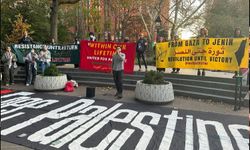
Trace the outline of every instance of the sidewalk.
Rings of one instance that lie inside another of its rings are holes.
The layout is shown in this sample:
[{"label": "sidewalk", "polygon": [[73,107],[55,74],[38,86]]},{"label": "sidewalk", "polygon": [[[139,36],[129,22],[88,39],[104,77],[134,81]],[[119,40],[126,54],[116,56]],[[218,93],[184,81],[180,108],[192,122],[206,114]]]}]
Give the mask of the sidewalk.
[{"label": "sidewalk", "polygon": [[[234,74],[233,72],[229,72],[215,71],[206,70],[205,73],[206,71],[206,76],[213,77],[227,78],[231,78],[235,75]],[[179,73],[180,74],[193,75],[197,75],[197,69],[181,69]],[[72,64],[65,64],[67,65],[59,66],[57,67],[59,68],[74,68],[74,65]],[[148,66],[148,71],[151,70],[156,70],[156,67],[154,66]],[[170,73],[172,72],[172,68],[166,68],[165,71],[165,73]],[[134,65],[134,71],[138,71],[139,70],[139,66],[138,65]],[[143,72],[145,72],[145,68],[143,64],[141,70]]]}]

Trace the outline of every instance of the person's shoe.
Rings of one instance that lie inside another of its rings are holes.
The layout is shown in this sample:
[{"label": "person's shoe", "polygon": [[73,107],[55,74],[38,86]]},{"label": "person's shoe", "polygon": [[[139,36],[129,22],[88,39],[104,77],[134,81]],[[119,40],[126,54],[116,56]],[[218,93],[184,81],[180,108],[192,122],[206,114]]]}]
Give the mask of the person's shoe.
[{"label": "person's shoe", "polygon": [[5,84],[5,86],[9,86],[9,84]]},{"label": "person's shoe", "polygon": [[202,76],[205,76],[205,71],[202,71]]},{"label": "person's shoe", "polygon": [[117,98],[120,99],[123,97],[122,94],[118,94]]},{"label": "person's shoe", "polygon": [[146,67],[145,71],[147,72],[148,71]]},{"label": "person's shoe", "polygon": [[29,86],[28,82],[26,85],[27,86]]},{"label": "person's shoe", "polygon": [[139,71],[140,73],[141,69],[140,67],[138,71]]},{"label": "person's shoe", "polygon": [[200,70],[199,72],[198,70],[197,75],[200,76],[201,74]]},{"label": "person's shoe", "polygon": [[118,96],[118,93],[117,93],[113,96],[116,97]]},{"label": "person's shoe", "polygon": [[178,74],[179,74],[179,71],[175,72]]},{"label": "person's shoe", "polygon": [[174,71],[171,72],[172,74],[176,72]]}]

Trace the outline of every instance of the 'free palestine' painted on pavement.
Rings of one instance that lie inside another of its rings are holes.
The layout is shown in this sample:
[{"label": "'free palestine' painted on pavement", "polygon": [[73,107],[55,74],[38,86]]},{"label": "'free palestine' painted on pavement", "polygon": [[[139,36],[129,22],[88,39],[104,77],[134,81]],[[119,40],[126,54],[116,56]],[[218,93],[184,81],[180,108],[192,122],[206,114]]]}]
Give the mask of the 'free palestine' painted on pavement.
[{"label": "'free palestine' painted on pavement", "polygon": [[39,149],[68,149],[72,150],[89,149],[99,149],[97,150],[108,149],[112,150],[125,149],[129,150],[136,149],[141,150],[148,149],[153,150],[157,149],[161,150],[176,149],[190,150],[194,149],[207,150],[212,149],[221,150],[231,150],[235,149],[244,150],[249,149],[248,128],[248,122],[247,118],[237,116],[233,116],[210,113],[182,110],[177,110],[157,106],[153,106],[124,103],[119,103],[110,101],[96,100],[75,97],[25,92],[18,92],[9,94],[2,95],[1,106],[1,136],[2,140],[24,145],[28,147]]}]

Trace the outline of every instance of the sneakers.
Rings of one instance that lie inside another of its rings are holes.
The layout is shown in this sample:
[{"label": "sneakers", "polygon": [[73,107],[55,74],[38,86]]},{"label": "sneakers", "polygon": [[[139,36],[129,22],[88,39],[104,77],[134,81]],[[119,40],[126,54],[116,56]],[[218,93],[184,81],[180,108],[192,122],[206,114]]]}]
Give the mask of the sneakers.
[{"label": "sneakers", "polygon": [[27,83],[26,86],[27,86],[31,85]]},{"label": "sneakers", "polygon": [[140,67],[138,71],[139,71],[140,73],[141,69]]},{"label": "sneakers", "polygon": [[117,93],[113,96],[116,97],[118,96],[118,93]]},{"label": "sneakers", "polygon": [[202,71],[202,76],[205,76],[205,71]]},{"label": "sneakers", "polygon": [[197,71],[197,76],[200,76],[201,74],[200,70]]},{"label": "sneakers", "polygon": [[120,99],[123,97],[122,94],[118,94],[117,98]]},{"label": "sneakers", "polygon": [[119,99],[123,97],[122,94],[116,93],[115,96],[118,100]]}]

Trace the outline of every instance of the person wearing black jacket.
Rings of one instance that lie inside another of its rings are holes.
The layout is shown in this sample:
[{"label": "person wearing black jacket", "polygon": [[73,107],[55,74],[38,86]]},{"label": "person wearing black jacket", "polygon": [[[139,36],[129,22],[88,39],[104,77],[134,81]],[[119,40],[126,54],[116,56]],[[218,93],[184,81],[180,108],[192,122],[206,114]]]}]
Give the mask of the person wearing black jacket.
[{"label": "person wearing black jacket", "polygon": [[[34,44],[34,43],[31,37],[29,35],[28,37],[28,32],[26,31],[24,31],[24,36],[19,40],[19,44]],[[25,62],[25,73],[28,74],[29,72],[29,64],[26,60]],[[29,80],[28,79],[28,76],[25,76],[25,81]]]},{"label": "person wearing black jacket", "polygon": [[145,70],[147,71],[147,65],[145,59],[145,53],[147,46],[147,42],[144,38],[144,35],[141,33],[139,38],[136,44],[136,50],[138,62],[139,67],[139,71],[141,71],[141,66],[140,59],[141,57],[145,66]]},{"label": "person wearing black jacket", "polygon": [[19,44],[34,44],[34,43],[31,37],[29,35],[28,37],[28,32],[26,31],[25,30],[24,35],[19,41]]}]

